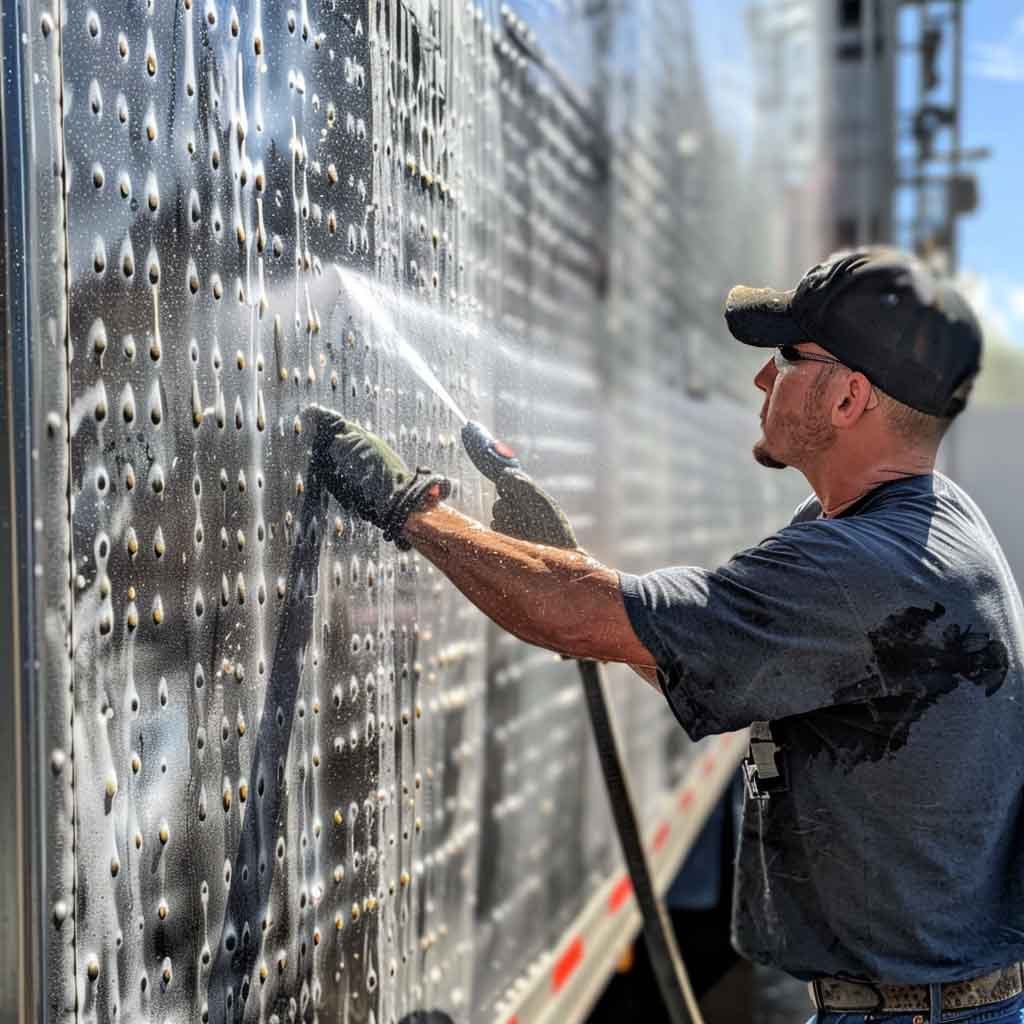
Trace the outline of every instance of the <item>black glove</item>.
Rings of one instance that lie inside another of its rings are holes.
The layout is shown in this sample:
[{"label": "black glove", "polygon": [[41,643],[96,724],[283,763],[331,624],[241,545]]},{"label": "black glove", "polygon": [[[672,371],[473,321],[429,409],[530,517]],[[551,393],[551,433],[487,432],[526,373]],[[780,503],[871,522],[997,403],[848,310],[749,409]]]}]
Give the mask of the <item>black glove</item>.
[{"label": "black glove", "polygon": [[451,481],[427,468],[419,467],[412,473],[397,453],[378,436],[324,408],[312,407],[308,412],[315,424],[314,457],[324,477],[325,486],[341,505],[383,530],[385,540],[396,541],[398,547],[408,549],[411,545],[401,537],[407,518],[429,499],[442,500],[450,494]]},{"label": "black glove", "polygon": [[492,529],[510,536],[540,544],[566,549],[576,549],[578,545],[573,529],[556,502],[525,473],[517,469],[504,469],[495,479],[498,496],[492,510]]}]

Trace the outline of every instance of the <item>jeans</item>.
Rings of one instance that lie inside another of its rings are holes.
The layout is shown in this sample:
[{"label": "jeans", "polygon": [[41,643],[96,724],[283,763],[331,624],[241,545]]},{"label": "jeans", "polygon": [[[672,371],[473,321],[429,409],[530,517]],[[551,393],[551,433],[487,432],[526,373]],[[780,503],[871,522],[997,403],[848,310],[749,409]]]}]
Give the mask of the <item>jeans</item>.
[{"label": "jeans", "polygon": [[819,1011],[808,1020],[806,1024],[1024,1024],[1024,992],[1009,999],[968,1010],[961,1010],[932,1015],[927,1011],[903,1011],[896,1013],[872,1013]]}]

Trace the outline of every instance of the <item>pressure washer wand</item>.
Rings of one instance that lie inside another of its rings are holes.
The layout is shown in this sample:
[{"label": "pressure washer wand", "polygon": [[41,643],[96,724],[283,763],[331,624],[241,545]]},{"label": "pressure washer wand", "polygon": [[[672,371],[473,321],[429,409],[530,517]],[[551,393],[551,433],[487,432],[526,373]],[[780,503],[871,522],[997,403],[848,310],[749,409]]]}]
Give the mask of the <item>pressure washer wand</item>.
[{"label": "pressure washer wand", "polygon": [[[652,965],[669,1019],[673,1024],[704,1024],[664,906],[655,889],[624,764],[621,742],[610,711],[603,668],[598,662],[577,660],[592,729],[615,825],[643,923],[643,931]],[[520,462],[512,448],[495,438],[480,424],[469,420],[462,429],[462,440],[470,459],[481,474],[495,483],[505,471],[514,470],[524,479]]]}]

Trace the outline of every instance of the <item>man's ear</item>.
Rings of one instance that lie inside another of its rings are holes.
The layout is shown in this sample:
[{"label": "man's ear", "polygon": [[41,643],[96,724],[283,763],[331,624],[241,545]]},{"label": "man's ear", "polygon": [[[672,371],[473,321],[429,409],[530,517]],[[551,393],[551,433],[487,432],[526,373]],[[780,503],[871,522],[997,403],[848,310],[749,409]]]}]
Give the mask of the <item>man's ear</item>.
[{"label": "man's ear", "polygon": [[832,422],[835,427],[848,429],[856,424],[864,413],[878,405],[873,386],[863,374],[853,371],[846,377],[842,389],[832,407]]}]

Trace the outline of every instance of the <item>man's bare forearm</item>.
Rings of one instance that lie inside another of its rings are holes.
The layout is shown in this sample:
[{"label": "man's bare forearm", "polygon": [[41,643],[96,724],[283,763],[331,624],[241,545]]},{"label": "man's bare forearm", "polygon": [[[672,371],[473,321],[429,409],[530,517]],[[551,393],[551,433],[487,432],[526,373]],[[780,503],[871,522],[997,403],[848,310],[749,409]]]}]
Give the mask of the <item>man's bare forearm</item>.
[{"label": "man's bare forearm", "polygon": [[446,575],[471,602],[501,626],[522,640],[572,657],[653,666],[653,658],[634,633],[623,603],[617,574],[584,553],[530,543],[488,529],[444,504],[410,516],[403,536]]}]

